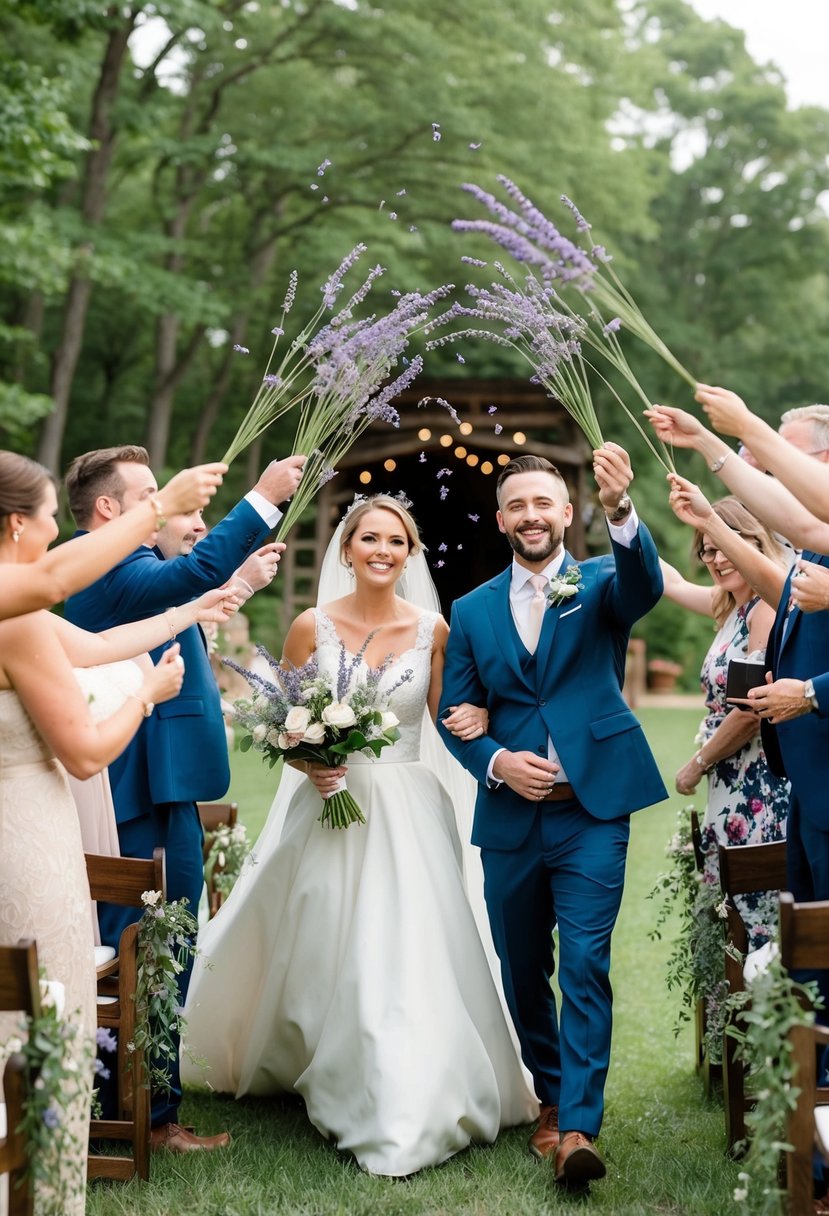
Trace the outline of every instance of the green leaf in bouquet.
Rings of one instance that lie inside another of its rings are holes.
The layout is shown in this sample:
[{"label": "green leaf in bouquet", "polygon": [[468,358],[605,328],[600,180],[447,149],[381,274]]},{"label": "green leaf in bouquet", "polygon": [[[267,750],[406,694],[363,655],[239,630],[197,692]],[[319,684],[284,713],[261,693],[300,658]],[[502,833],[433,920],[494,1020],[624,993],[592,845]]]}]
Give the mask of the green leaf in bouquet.
[{"label": "green leaf in bouquet", "polygon": [[362,732],[356,730],[352,730],[346,739],[329,746],[328,750],[338,755],[346,755],[363,749],[370,743]]}]

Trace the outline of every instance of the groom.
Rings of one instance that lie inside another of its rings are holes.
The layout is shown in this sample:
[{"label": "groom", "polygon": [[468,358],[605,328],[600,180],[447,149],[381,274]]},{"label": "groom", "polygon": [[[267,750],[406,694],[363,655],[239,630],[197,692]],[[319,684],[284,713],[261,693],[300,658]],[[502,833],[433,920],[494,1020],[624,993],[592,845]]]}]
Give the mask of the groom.
[{"label": "groom", "polygon": [[[574,514],[566,486],[558,470],[547,460],[529,455],[513,459],[502,469],[497,486],[497,522],[514,552],[511,567],[453,604],[440,710],[442,735],[449,749],[479,782],[472,841],[481,848],[487,906],[509,1006],[541,1106],[540,1123],[529,1144],[535,1156],[554,1158],[556,1182],[579,1190],[606,1172],[593,1141],[600,1129],[611,1036],[610,940],[622,897],[630,812],[668,797],[640,725],[621,696],[629,628],[659,600],[664,585],[652,537],[639,522],[626,492],[633,475],[626,452],[611,443],[594,452],[594,471],[612,542],[612,554],[576,564],[563,547],[563,535]],[[489,734],[464,743],[452,734],[451,708],[464,702],[488,706]],[[550,983],[554,968],[553,928],[559,929],[560,1022]]]}]

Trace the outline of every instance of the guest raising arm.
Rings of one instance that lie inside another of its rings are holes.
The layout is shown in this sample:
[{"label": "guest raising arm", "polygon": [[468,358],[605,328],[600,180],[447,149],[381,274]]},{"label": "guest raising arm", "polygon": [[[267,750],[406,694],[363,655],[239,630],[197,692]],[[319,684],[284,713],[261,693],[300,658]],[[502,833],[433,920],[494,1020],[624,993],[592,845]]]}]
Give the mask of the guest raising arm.
[{"label": "guest raising arm", "polygon": [[[644,412],[659,438],[668,445],[696,450],[704,457],[710,468],[757,519],[784,536],[799,548],[806,548],[819,552],[829,552],[829,527],[814,515],[783,485],[737,457],[734,451],[721,438],[710,431],[693,415],[677,408],[657,405]],[[792,438],[786,437],[790,444],[802,437],[796,433]]]},{"label": "guest raising arm", "polygon": [[[824,522],[829,522],[829,469],[815,466],[829,461],[829,406],[816,405],[788,411],[782,418],[783,425],[779,433],[750,411],[744,402],[736,393],[720,387],[698,384],[696,396],[717,432],[739,437],[750,449],[756,458],[815,515]],[[796,428],[808,428],[798,442],[783,432],[788,428],[791,432]]]},{"label": "guest raising arm", "polygon": [[[228,466],[216,463],[185,470],[177,475],[151,499],[147,499],[135,515],[115,520],[95,536],[80,537],[57,547],[22,569],[17,566],[14,549],[0,579],[0,618],[38,610],[60,602],[97,579],[138,545],[147,540],[167,515],[203,507],[216,491]],[[49,473],[34,462],[10,452],[0,451],[0,517],[15,516],[11,535],[20,537],[26,522],[22,519],[37,506],[32,497],[39,493],[41,478]]]}]

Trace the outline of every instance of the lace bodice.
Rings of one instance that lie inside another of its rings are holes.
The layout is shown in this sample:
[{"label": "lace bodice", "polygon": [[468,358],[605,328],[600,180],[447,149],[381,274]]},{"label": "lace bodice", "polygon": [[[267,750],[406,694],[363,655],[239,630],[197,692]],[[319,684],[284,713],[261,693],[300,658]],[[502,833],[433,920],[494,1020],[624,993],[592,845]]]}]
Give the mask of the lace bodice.
[{"label": "lace bodice", "polygon": [[23,765],[37,764],[52,759],[52,754],[36,729],[30,717],[14,690],[0,690],[0,769],[11,769]]},{"label": "lace bodice", "polygon": [[[383,675],[380,685],[381,691],[392,690],[389,701],[389,707],[399,719],[400,738],[393,746],[383,748],[377,761],[358,754],[349,757],[347,763],[397,763],[415,761],[420,758],[421,731],[430,681],[432,645],[437,614],[424,610],[420,616],[414,645],[394,660]],[[317,658],[320,672],[329,678],[336,678],[343,645],[330,618],[318,607],[315,611]],[[356,666],[352,680],[357,681],[364,679],[367,666],[363,660]],[[411,678],[399,685],[399,681],[410,670]],[[345,648],[347,662],[355,657]]]}]

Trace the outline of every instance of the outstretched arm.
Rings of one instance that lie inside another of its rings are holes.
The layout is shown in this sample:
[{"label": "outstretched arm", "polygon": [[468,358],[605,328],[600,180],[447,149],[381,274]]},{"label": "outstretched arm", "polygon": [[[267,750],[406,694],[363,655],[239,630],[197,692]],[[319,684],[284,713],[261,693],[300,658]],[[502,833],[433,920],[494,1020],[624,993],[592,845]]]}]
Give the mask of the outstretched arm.
[{"label": "outstretched arm", "polygon": [[764,421],[752,413],[737,394],[724,388],[699,384],[697,388],[696,398],[702,405],[714,428],[719,432],[740,437],[757,460],[794,494],[807,509],[824,522],[829,521],[829,469],[810,455],[792,446]]},{"label": "outstretched arm", "polygon": [[92,533],[74,539],[56,547],[39,560],[22,566],[3,565],[0,580],[0,619],[23,614],[59,603],[95,581],[150,537],[158,528],[159,516],[190,512],[207,504],[221,482],[227,465],[216,463],[185,470],[175,476],[158,494],[155,500],[145,500],[128,512]]},{"label": "outstretched arm", "polygon": [[772,608],[776,608],[788,575],[787,569],[761,553],[757,547],[728,526],[712,509],[710,504],[697,486],[675,474],[670,474],[669,479],[671,484],[670,505],[681,521],[703,531],[730,561],[745,580]]},{"label": "outstretched arm", "polygon": [[713,610],[712,606],[713,594],[712,588],[693,583],[680,574],[678,570],[660,558],[659,562],[664,582],[664,594],[666,598],[689,610],[711,618]]},{"label": "outstretched arm", "polygon": [[[743,461],[725,441],[705,428],[701,422],[687,411],[659,405],[645,412],[660,439],[665,443],[698,451],[727,488],[765,525],[787,537],[796,547],[812,549],[817,552],[829,552],[829,527],[809,511],[784,485]],[[794,451],[789,444],[787,450]]]}]

